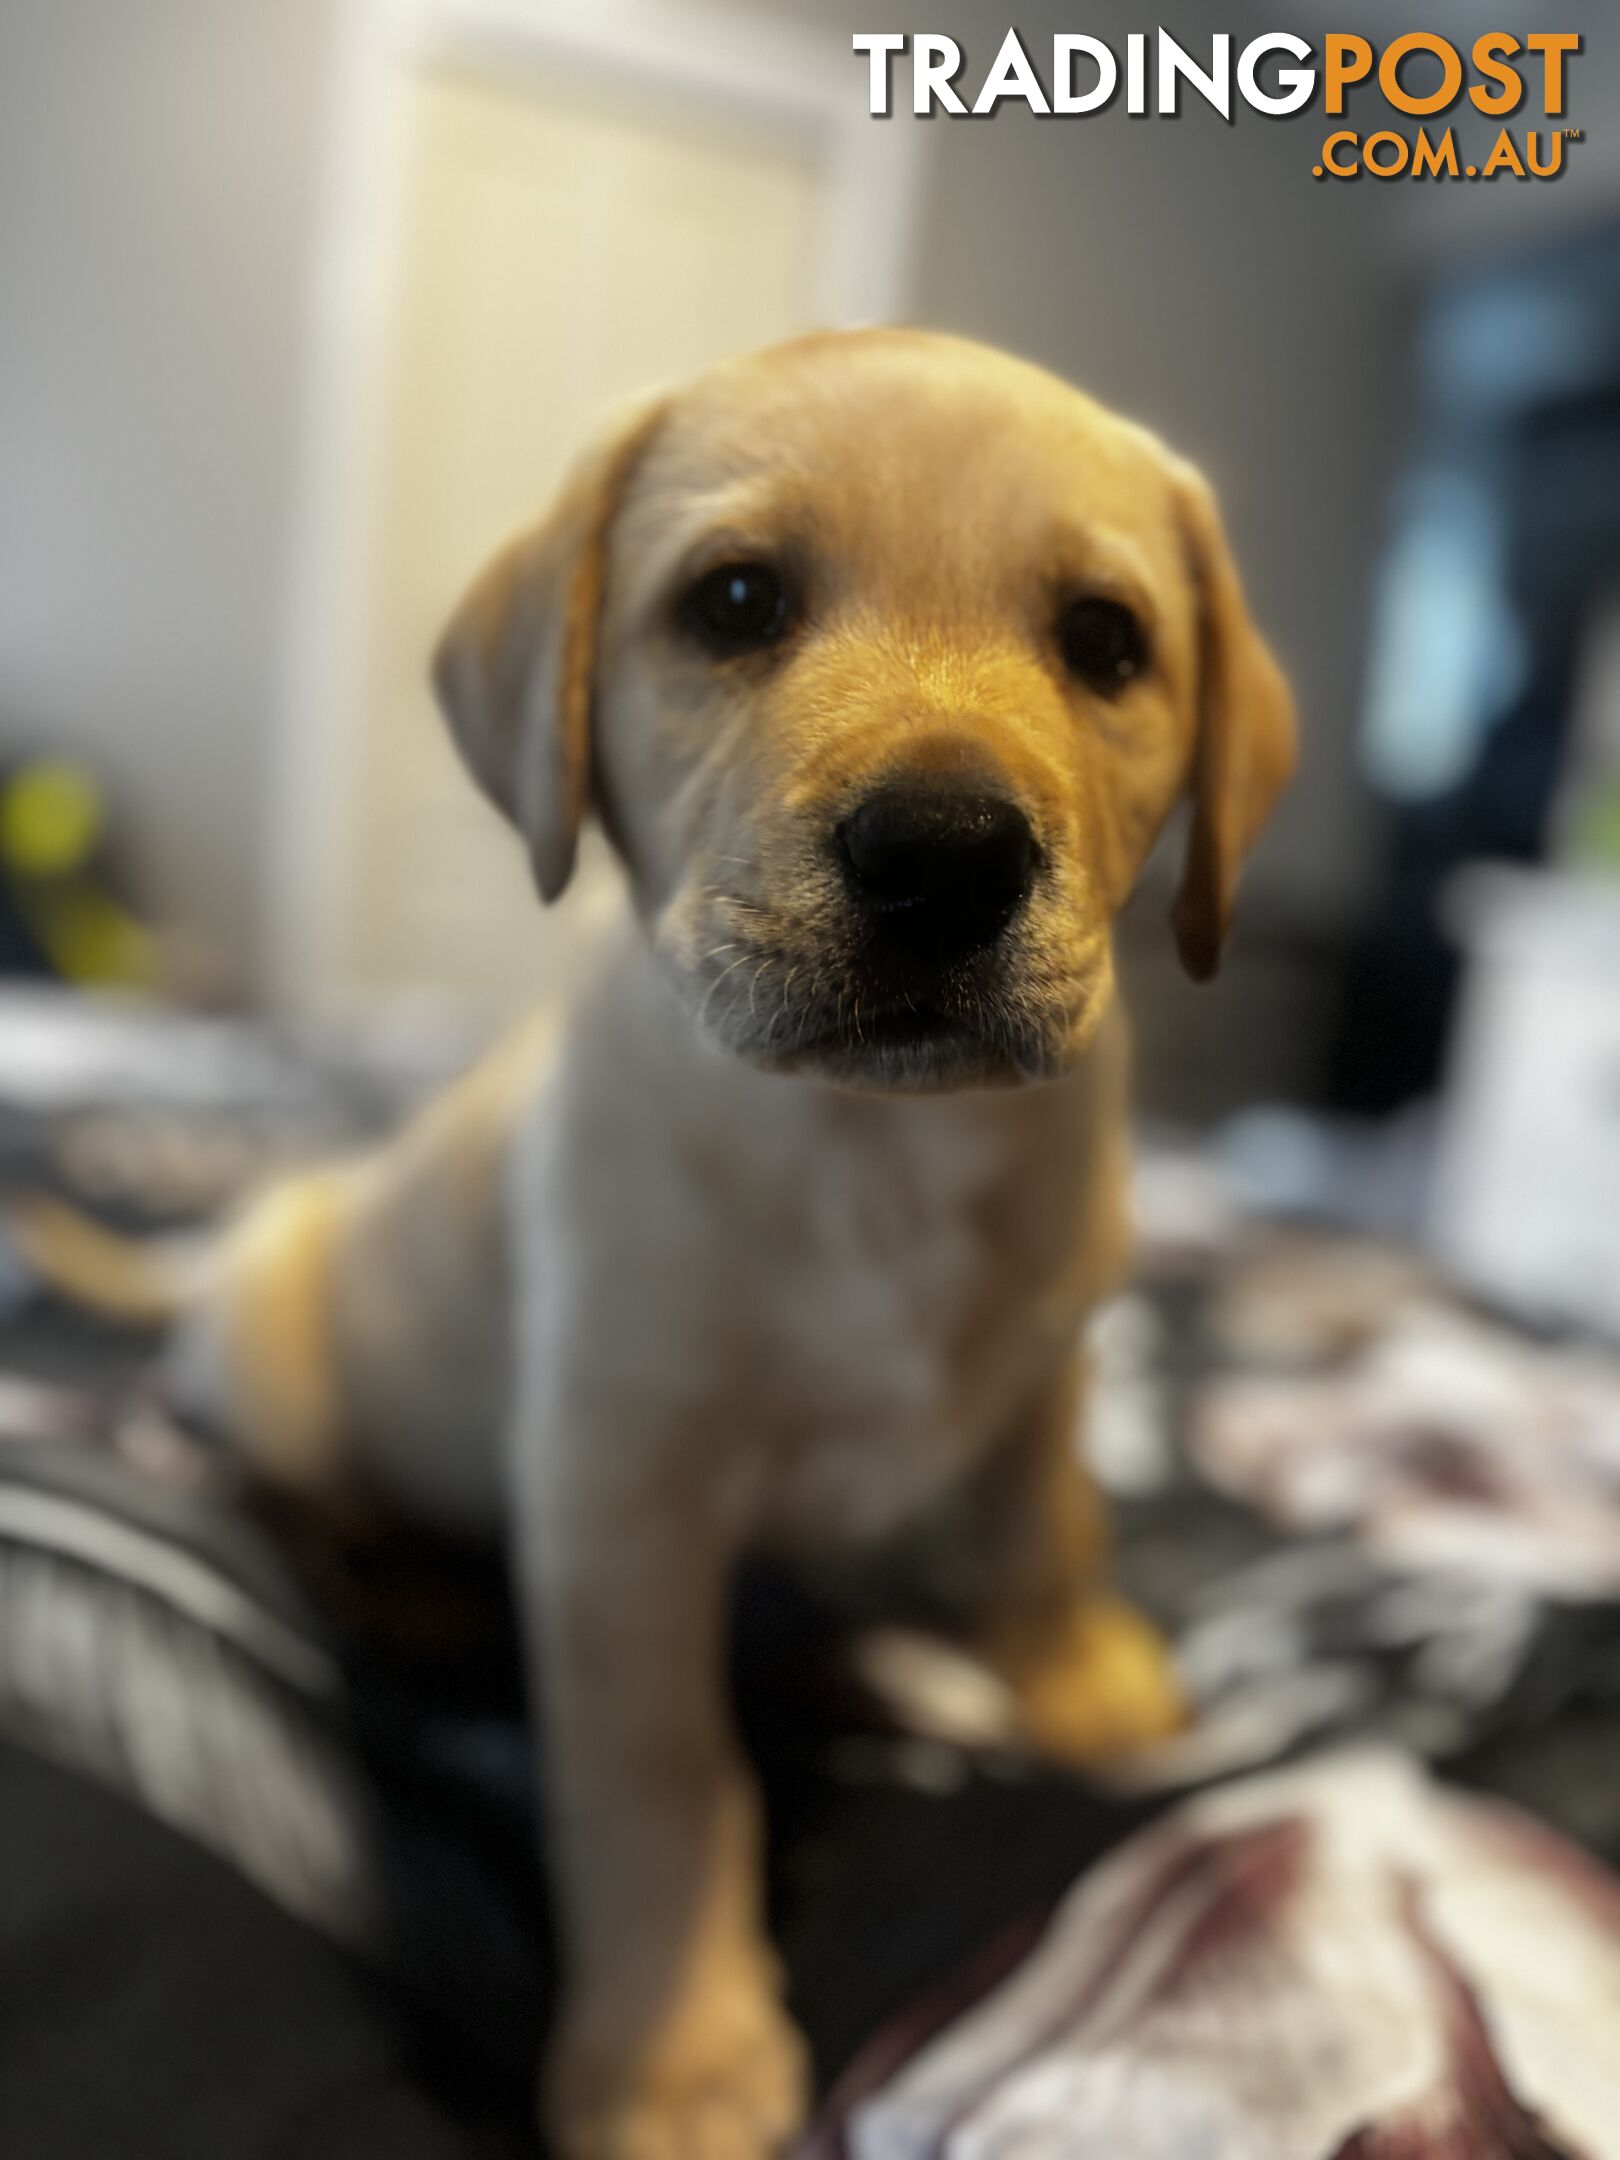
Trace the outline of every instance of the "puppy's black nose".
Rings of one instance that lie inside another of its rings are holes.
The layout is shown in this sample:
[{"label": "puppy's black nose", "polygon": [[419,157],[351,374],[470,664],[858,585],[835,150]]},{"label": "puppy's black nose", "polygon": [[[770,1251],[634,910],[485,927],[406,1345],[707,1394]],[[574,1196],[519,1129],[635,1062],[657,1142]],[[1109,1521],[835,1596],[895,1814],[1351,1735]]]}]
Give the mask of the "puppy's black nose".
[{"label": "puppy's black nose", "polygon": [[851,891],[873,929],[886,941],[918,956],[946,962],[991,942],[1004,928],[1029,891],[1038,856],[1034,834],[1024,812],[1005,797],[948,783],[893,784],[868,798],[837,828],[837,839]]}]

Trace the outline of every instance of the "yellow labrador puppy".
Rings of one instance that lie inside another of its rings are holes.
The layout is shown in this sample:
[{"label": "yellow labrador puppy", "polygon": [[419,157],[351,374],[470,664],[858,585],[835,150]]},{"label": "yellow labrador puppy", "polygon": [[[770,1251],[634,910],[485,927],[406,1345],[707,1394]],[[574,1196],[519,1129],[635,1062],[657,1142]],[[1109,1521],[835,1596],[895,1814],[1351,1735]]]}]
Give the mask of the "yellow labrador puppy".
[{"label": "yellow labrador puppy", "polygon": [[581,459],[552,508],[481,575],[442,636],[434,679],[466,763],[523,835],[547,900],[568,884],[582,818],[594,808],[625,866],[631,907],[556,1055],[521,1037],[378,1156],[273,1190],[210,1260],[174,1349],[179,1380],[271,1476],[318,1495],[376,1486],[448,1520],[504,1519],[527,1612],[569,1980],[549,2084],[550,2119],[570,2160],[750,2160],[776,2146],[801,2115],[805,2077],[761,1927],[757,1801],[728,1720],[723,1678],[728,1575],[744,1546],[839,1572],[880,1557],[896,1590],[970,1636],[1006,1677],[1036,1739],[1086,1761],[1165,1729],[1177,1699],[1150,1632],[1099,1595],[1100,1523],[1071,1446],[1079,1322],[1121,1267],[1124,1106],[1109,927],[1172,805],[1193,806],[1174,935],[1195,976],[1215,969],[1241,863],[1292,766],[1295,728],[1284,682],[1248,616],[1207,487],[1149,436],[1038,369],[951,337],[888,330],[816,336],[723,365],[627,416]]}]

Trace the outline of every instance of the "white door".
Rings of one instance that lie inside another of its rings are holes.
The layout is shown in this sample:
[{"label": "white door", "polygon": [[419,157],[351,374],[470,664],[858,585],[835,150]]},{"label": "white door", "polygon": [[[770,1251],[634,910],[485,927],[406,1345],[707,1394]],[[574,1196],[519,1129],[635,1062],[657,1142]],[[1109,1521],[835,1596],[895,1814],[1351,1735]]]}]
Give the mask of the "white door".
[{"label": "white door", "polygon": [[518,843],[470,788],[426,688],[426,656],[455,596],[497,542],[538,509],[600,409],[632,392],[811,324],[824,311],[829,230],[847,215],[847,180],[827,139],[751,111],[745,99],[693,107],[598,65],[580,71],[542,53],[510,65],[421,58],[391,75],[386,209],[378,208],[375,323],[348,385],[348,439],[326,445],[343,470],[325,477],[325,565],[336,587],[293,720],[300,738],[283,804],[274,976],[286,1002],[312,1010],[424,1005],[495,1020],[547,997],[565,982],[584,914],[602,901],[610,873],[596,848],[562,906],[542,915]]}]

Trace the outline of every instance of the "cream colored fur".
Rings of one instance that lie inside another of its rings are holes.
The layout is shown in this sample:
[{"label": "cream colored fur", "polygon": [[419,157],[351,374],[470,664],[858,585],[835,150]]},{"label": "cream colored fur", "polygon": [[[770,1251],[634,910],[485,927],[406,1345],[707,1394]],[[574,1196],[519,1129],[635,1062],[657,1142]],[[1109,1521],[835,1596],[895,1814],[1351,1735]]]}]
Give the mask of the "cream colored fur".
[{"label": "cream colored fur", "polygon": [[[1241,862],[1293,760],[1288,694],[1247,615],[1206,488],[1151,438],[1040,371],[955,339],[876,331],[812,339],[726,365],[627,416],[582,461],[550,515],[498,557],[455,616],[436,662],[441,696],[473,773],[523,830],[547,896],[567,882],[579,821],[593,801],[625,862],[628,909],[552,1059],[539,1030],[514,1042],[380,1155],[268,1196],[223,1245],[174,1349],[180,1376],[269,1474],[316,1496],[362,1476],[436,1517],[509,1528],[534,1662],[569,1984],[547,2085],[549,2120],[571,2160],[758,2160],[801,2119],[805,2073],[761,1927],[758,1807],[723,1694],[727,1580],[741,1550],[767,1546],[833,1582],[872,1571],[976,1640],[1018,1689],[1042,1742],[1089,1760],[1173,1723],[1176,1694],[1150,1633],[1098,1594],[1103,1525],[1071,1444],[1080,1322],[1123,1265],[1124,1071],[1108,929],[1167,813],[1190,794],[1193,824],[1175,930],[1193,972],[1213,970]],[[973,1008],[936,1043],[885,1042],[864,1002],[828,831],[875,781],[960,767],[992,772],[1028,809],[1043,855],[1039,882]],[[779,652],[721,663],[681,637],[674,596],[708,565],[758,555],[792,561],[808,597]],[[1081,588],[1126,598],[1148,629],[1149,666],[1113,697],[1067,678],[1053,640],[1057,594]]]}]

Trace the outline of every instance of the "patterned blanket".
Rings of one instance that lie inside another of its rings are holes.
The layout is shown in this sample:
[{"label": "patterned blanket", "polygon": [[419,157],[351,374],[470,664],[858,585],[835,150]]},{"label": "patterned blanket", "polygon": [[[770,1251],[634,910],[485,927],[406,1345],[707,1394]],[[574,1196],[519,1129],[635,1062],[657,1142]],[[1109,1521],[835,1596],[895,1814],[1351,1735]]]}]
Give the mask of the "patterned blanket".
[{"label": "patterned blanket", "polygon": [[[1197,1161],[1155,1156],[1145,1168],[1141,1282],[1096,1327],[1085,1448],[1114,1501],[1123,1587],[1170,1632],[1199,1715],[1193,1731],[1104,1793],[1033,1762],[1014,1745],[989,1676],[925,1637],[842,1634],[777,1586],[744,1595],[737,1644],[740,1700],[770,1797],[775,1920],[830,2097],[813,2144],[861,2160],[1043,2156],[1043,2160],[1620,2160],[1620,1809],[1620,1359],[1598,1343],[1537,1339],[1461,1300],[1420,1261],[1333,1233],[1259,1221]],[[545,1996],[529,1751],[497,1569],[410,1549],[336,1552],[244,1507],[215,1460],[159,1419],[138,1383],[145,1344],[103,1338],[45,1303],[0,1257],[0,1739],[99,1782],[212,1853],[339,1950],[433,2006],[490,2091],[509,2076],[513,2138],[526,2139],[533,2047]],[[76,1098],[49,1038],[9,1102],[0,1058],[0,1161],[134,1218],[187,1216],[272,1162],[371,1124],[410,1089],[218,1033],[183,1056],[118,1048]]]}]

